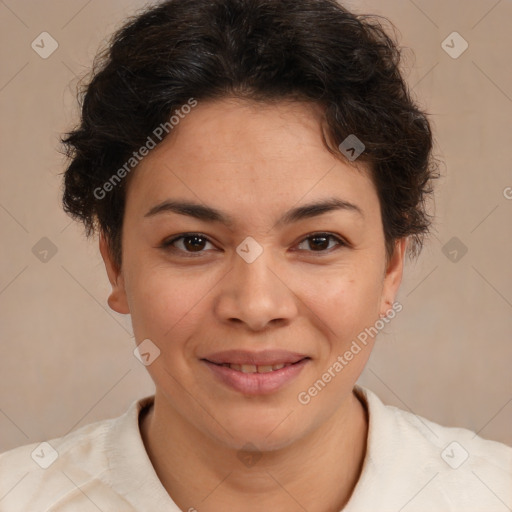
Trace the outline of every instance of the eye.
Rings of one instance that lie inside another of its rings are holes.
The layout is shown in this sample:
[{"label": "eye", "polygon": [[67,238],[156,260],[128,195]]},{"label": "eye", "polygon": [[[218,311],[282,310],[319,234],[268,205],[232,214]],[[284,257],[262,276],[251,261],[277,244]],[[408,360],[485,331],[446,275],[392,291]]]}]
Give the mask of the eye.
[{"label": "eye", "polygon": [[298,246],[309,242],[309,247],[312,248],[312,252],[332,252],[326,249],[332,249],[333,246],[329,247],[329,240],[334,240],[338,246],[347,246],[348,244],[338,237],[329,233],[314,233],[303,240]]},{"label": "eye", "polygon": [[[213,245],[206,236],[200,233],[185,233],[165,241],[160,246],[162,249],[185,253],[189,256],[199,255],[204,252],[205,244]],[[305,238],[298,246],[301,251],[300,246],[307,242],[311,250],[305,249],[309,252],[323,252],[321,253],[331,252],[332,246],[330,246],[330,241],[334,241],[336,245],[340,247],[349,245],[339,237],[329,233],[314,233]]]},{"label": "eye", "polygon": [[[205,244],[211,243],[206,236],[200,233],[186,233],[165,241],[161,244],[161,248],[165,249],[169,249],[173,251],[180,251],[192,255],[195,253],[199,253],[203,252]],[[176,244],[178,241],[181,247]]]}]

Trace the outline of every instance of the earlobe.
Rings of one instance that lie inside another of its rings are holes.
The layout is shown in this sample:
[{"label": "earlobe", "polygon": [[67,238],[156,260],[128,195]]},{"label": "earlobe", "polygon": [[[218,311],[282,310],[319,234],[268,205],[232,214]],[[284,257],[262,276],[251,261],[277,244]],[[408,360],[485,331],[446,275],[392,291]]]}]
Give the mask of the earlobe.
[{"label": "earlobe", "polygon": [[127,300],[123,274],[121,269],[116,266],[112,257],[109,246],[103,233],[100,233],[99,244],[100,251],[105,265],[108,278],[112,288],[111,294],[109,295],[108,304],[111,309],[121,314],[129,314],[130,312]]},{"label": "earlobe", "polygon": [[402,280],[405,254],[408,239],[404,237],[396,241],[394,251],[386,269],[385,274],[381,298],[380,317],[384,317],[391,308],[393,304]]}]

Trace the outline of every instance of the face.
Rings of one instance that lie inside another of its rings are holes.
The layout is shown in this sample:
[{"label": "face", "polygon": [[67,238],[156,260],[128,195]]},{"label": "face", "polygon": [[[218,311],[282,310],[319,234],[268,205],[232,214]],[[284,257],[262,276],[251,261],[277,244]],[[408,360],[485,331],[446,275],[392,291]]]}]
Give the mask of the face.
[{"label": "face", "polygon": [[[319,107],[301,103],[255,104],[233,99],[200,103],[176,126],[169,137],[147,155],[130,177],[122,236],[123,268],[115,269],[102,237],[100,246],[113,289],[108,303],[115,311],[131,314],[137,345],[148,338],[161,352],[147,368],[156,386],[156,404],[221,444],[237,449],[250,442],[263,449],[282,448],[318,428],[345,405],[374,345],[371,337],[349,361],[343,357],[361,332],[372,325],[390,308],[401,280],[405,240],[398,242],[394,256],[386,265],[384,236],[377,192],[366,170],[343,162],[328,152],[322,141]],[[314,393],[307,392],[330,369],[331,378]],[[341,356],[345,362],[340,372],[332,367]],[[284,362],[295,364],[270,371]],[[249,364],[244,368],[220,364]],[[327,203],[322,207],[309,207],[315,203]]]}]

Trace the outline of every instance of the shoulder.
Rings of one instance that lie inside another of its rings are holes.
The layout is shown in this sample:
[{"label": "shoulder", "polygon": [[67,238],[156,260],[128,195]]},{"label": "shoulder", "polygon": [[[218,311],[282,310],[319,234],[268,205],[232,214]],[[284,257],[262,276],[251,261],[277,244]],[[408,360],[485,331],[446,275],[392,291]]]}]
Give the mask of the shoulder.
[{"label": "shoulder", "polygon": [[512,447],[499,442],[485,439],[468,429],[441,425],[408,411],[382,403],[374,393],[367,389],[358,387],[367,401],[370,417],[370,426],[368,452],[372,463],[384,480],[389,479],[388,492],[401,494],[403,506],[408,495],[412,501],[408,510],[420,510],[422,506],[432,505],[441,506],[446,510],[468,509],[485,511],[502,510],[512,506]]},{"label": "shoulder", "polygon": [[503,474],[512,478],[512,447],[496,441],[486,439],[481,437],[473,431],[465,428],[445,426],[434,422],[408,411],[392,406],[385,406],[392,420],[399,429],[398,432],[422,454],[436,456],[444,462],[447,470],[463,468],[464,471],[481,469],[492,471],[496,474]]},{"label": "shoulder", "polygon": [[[68,510],[67,506],[72,505],[76,511],[89,510],[91,497],[99,493],[100,488],[102,496],[108,496],[109,446],[109,431],[126,421],[126,414],[120,417],[96,422],[84,426],[64,436],[21,446],[0,454],[0,509],[4,512],[35,510],[55,511]],[[109,506],[122,501],[119,496],[107,502]],[[117,510],[133,510],[125,507]]]}]

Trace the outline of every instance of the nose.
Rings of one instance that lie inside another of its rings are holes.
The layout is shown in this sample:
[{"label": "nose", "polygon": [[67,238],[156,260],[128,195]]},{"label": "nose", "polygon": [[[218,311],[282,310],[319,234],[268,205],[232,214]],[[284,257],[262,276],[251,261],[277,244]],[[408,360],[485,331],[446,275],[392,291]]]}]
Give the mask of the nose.
[{"label": "nose", "polygon": [[218,318],[223,322],[243,324],[248,328],[255,331],[262,330],[271,325],[287,325],[298,312],[296,296],[293,292],[293,284],[290,280],[290,272],[285,272],[284,265],[276,265],[269,249],[265,249],[257,259],[249,263],[237,254],[234,257],[233,267],[224,278],[217,289],[218,294],[215,300],[215,312]]}]

